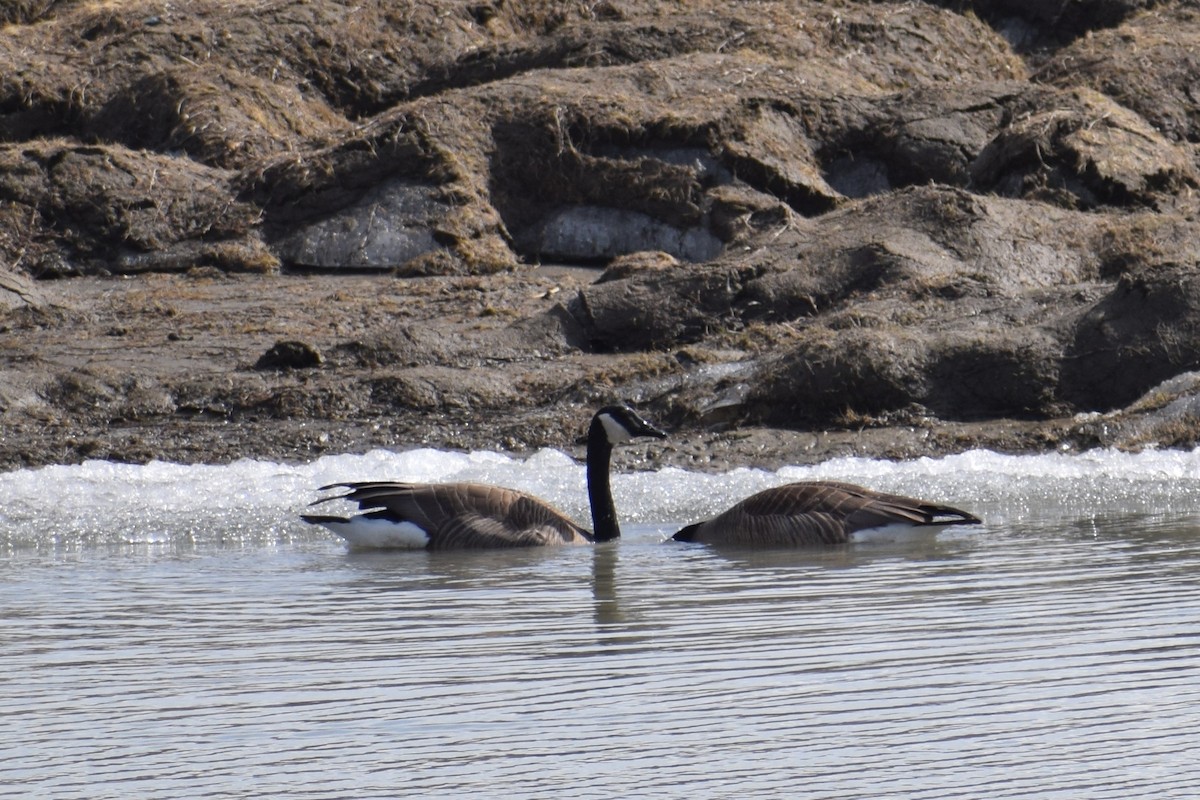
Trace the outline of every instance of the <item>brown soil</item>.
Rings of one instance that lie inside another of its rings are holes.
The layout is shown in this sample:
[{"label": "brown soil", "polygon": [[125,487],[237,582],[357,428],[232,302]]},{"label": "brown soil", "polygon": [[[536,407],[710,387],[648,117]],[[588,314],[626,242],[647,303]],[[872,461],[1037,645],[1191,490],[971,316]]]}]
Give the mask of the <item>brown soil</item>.
[{"label": "brown soil", "polygon": [[[689,359],[740,360],[745,352],[692,349],[655,356],[587,353],[551,345],[532,353],[512,347],[514,321],[548,310],[596,278],[595,270],[545,267],[491,278],[381,278],[373,275],[247,276],[207,270],[132,278],[83,278],[40,284],[47,306],[11,316],[0,328],[5,426],[0,437],[0,469],[93,459],[224,462],[246,457],[298,462],[329,453],[426,446],[527,452],[540,447],[575,448],[592,407],[622,396],[659,410],[670,428],[670,404]],[[810,432],[719,424],[622,452],[625,462],[719,470],[739,465],[774,466],[852,455],[904,458],[956,452],[975,447],[1026,452],[1088,443],[1068,421],[947,423],[915,416],[895,423],[885,419],[851,419],[845,428]],[[277,342],[303,342],[320,356],[320,365],[294,368],[255,368]]]},{"label": "brown soil", "polygon": [[861,455],[910,458],[984,447],[1018,452],[1095,447],[1194,446],[1200,439],[1200,151],[1197,144],[1200,14],[1185,0],[864,2],[606,0],[597,3],[343,0],[128,0],[22,0],[0,12],[0,469],[101,458],[224,461],[245,456],[291,460],[376,447],[530,448],[570,446],[596,405],[623,398],[676,434],[623,457],[715,469]]}]

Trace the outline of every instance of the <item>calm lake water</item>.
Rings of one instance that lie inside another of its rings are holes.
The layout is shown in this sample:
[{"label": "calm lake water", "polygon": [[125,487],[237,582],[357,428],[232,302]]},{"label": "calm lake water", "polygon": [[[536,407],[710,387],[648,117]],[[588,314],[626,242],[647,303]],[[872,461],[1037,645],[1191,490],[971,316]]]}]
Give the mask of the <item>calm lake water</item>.
[{"label": "calm lake water", "polygon": [[[417,453],[330,457],[305,467],[246,462],[223,467],[87,465],[0,474],[0,798],[422,798],[426,797],[603,798],[1194,798],[1200,783],[1200,451],[1017,458],[981,453],[902,464],[847,459],[810,469],[699,475],[676,470],[620,475],[613,488],[627,527],[622,541],[593,548],[480,553],[350,552],[332,535],[294,520],[319,483],[353,478],[480,479],[528,489],[586,519],[582,469],[550,450],[520,462],[495,454]],[[979,512],[987,525],[949,530],[917,542],[798,551],[722,551],[660,541],[675,527],[767,485],[810,477],[848,478],[881,489],[922,494]]]}]

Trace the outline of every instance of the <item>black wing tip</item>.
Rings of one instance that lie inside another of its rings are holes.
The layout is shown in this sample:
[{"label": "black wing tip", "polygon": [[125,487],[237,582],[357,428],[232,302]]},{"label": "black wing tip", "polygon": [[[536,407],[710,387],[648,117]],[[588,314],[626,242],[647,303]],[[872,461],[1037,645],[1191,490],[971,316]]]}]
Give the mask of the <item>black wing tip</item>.
[{"label": "black wing tip", "polygon": [[978,516],[962,510],[948,507],[936,507],[931,509],[930,524],[948,525],[967,524],[983,524],[983,520]]},{"label": "black wing tip", "polygon": [[347,518],[339,516],[327,515],[301,514],[300,519],[306,523],[319,525],[327,523],[346,523],[350,521]]},{"label": "black wing tip", "polygon": [[691,542],[695,541],[695,536],[700,526],[700,522],[683,527],[671,537],[672,540],[682,542]]},{"label": "black wing tip", "polygon": [[[313,501],[309,505],[310,507],[336,500],[347,499],[352,499],[354,492],[353,491],[342,494],[335,494],[319,498]],[[318,491],[328,491],[332,489],[346,486],[343,484],[333,484],[328,486],[319,487]]]},{"label": "black wing tip", "polygon": [[356,490],[365,487],[390,483],[386,481],[341,481],[318,487],[318,491],[326,491],[343,488],[352,490]]},{"label": "black wing tip", "polygon": [[961,524],[983,524],[983,519],[969,512],[954,508],[945,509],[951,515],[959,518],[955,521]]},{"label": "black wing tip", "polygon": [[325,492],[338,489],[345,489],[349,491],[319,498],[309,505],[316,505],[334,500],[346,500],[363,504],[363,495],[378,490],[402,490],[412,485],[404,482],[388,481],[345,481],[328,484],[318,487],[317,492]]}]

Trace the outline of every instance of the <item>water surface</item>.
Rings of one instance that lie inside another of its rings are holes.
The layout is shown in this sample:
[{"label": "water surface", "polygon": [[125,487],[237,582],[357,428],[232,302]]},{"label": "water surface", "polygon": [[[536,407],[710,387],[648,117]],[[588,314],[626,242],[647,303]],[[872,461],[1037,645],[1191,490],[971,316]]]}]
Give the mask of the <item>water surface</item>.
[{"label": "water surface", "polygon": [[[87,465],[0,474],[0,797],[95,798],[162,797],[546,797],[1067,798],[1194,797],[1200,770],[1200,453],[1011,458],[984,453],[898,464],[848,459],[813,468],[697,475],[676,470],[620,476],[613,488],[627,523],[624,540],[592,548],[480,553],[354,553],[325,531],[294,520],[318,483],[345,478],[484,479],[533,491],[585,518],[581,469],[549,450],[527,460],[423,451],[328,458],[300,468],[249,461],[225,467]],[[980,513],[988,524],[945,531],[921,541],[799,551],[724,551],[660,541],[676,526],[769,484],[809,477],[849,478],[881,489],[921,493]]]}]

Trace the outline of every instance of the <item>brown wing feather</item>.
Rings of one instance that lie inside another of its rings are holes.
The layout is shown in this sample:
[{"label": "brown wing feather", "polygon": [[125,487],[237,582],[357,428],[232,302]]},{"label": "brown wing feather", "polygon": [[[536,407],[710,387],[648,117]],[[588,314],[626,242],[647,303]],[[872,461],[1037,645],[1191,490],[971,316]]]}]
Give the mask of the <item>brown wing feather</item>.
[{"label": "brown wing feather", "polygon": [[357,503],[361,510],[386,510],[398,522],[412,522],[428,532],[430,538],[429,549],[486,548],[532,546],[556,544],[582,544],[591,541],[587,531],[539,499],[515,490],[479,484],[416,484],[392,482],[334,484],[321,489],[348,488],[351,492],[322,500],[343,499]]},{"label": "brown wing feather", "polygon": [[856,485],[834,481],[813,481],[789,484],[764,490],[740,502],[716,517],[685,528],[675,536],[678,540],[743,545],[809,545],[845,543],[857,531],[894,524],[926,525],[965,524],[979,523],[979,519],[966,512],[913,498],[876,492]]}]

